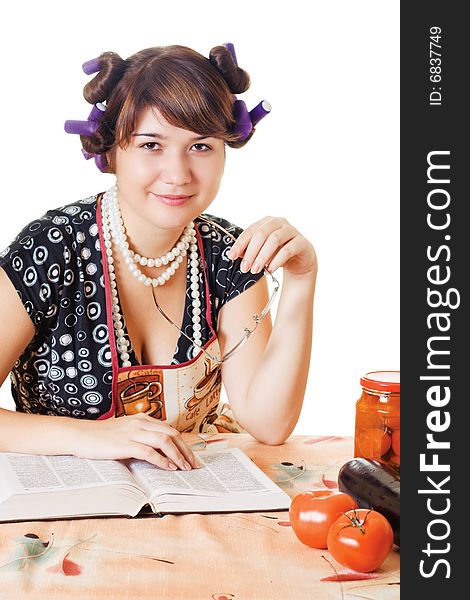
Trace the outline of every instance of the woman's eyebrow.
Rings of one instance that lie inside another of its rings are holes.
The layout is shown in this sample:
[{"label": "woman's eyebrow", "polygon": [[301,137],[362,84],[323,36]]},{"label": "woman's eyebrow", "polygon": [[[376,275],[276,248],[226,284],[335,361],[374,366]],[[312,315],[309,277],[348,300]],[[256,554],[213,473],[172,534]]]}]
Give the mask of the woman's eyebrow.
[{"label": "woman's eyebrow", "polygon": [[[157,133],[135,133],[131,135],[134,137],[150,137],[164,140],[168,139],[167,137],[161,134]],[[192,141],[197,141],[209,138],[210,136],[199,136],[192,138],[191,142]]]}]

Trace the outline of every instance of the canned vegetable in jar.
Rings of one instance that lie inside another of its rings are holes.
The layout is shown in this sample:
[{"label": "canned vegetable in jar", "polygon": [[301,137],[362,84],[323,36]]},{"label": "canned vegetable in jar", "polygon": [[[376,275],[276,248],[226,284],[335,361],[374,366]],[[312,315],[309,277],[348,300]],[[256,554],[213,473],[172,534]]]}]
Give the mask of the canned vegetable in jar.
[{"label": "canned vegetable in jar", "polygon": [[394,465],[400,465],[400,371],[376,371],[368,373],[360,379],[362,394],[356,405],[356,415],[354,445],[354,457],[373,458]]}]

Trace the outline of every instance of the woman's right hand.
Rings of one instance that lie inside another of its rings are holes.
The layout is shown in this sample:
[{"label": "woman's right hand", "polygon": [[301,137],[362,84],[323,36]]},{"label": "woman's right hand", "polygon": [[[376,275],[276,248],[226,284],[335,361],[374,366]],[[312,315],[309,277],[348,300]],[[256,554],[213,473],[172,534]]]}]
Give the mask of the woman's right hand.
[{"label": "woman's right hand", "polygon": [[74,443],[75,455],[83,458],[98,459],[121,459],[134,458],[146,461],[167,470],[198,468],[203,466],[183,439],[180,432],[164,422],[144,414],[92,421],[88,420],[76,420],[77,428],[77,435]]}]

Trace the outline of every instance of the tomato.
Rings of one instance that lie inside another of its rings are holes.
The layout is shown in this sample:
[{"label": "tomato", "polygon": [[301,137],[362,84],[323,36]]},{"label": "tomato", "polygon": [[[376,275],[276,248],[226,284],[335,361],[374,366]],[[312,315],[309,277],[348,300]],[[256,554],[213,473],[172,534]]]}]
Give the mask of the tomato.
[{"label": "tomato", "polygon": [[382,429],[378,428],[368,428],[359,430],[357,436],[357,443],[359,450],[364,457],[369,458],[373,458],[382,456],[386,454],[390,448],[391,444],[391,439],[388,433]]},{"label": "tomato", "polygon": [[396,429],[392,434],[392,446],[393,450],[396,455],[400,456],[400,429]]},{"label": "tomato", "polygon": [[292,528],[298,539],[303,543],[311,547],[318,548],[327,548],[327,536],[330,525],[337,519],[340,514],[353,508],[357,508],[356,502],[347,494],[331,490],[320,490],[316,491],[305,491],[295,496],[290,504],[289,515]]},{"label": "tomato", "polygon": [[327,542],[328,549],[334,559],[342,565],[353,570],[361,572],[368,572],[373,571],[381,565],[392,548],[394,536],[392,528],[387,519],[381,514],[371,509],[359,509],[349,511],[337,519],[331,526],[328,533]]}]

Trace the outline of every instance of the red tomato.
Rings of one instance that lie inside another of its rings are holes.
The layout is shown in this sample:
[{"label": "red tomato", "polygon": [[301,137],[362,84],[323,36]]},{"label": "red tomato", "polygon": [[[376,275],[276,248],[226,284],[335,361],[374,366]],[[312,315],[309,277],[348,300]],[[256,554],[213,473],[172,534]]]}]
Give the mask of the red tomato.
[{"label": "red tomato", "polygon": [[391,444],[391,439],[388,433],[382,429],[378,428],[368,428],[357,431],[357,444],[362,455],[367,458],[374,458],[382,456],[386,454],[390,448]]},{"label": "red tomato", "polygon": [[311,547],[318,548],[326,548],[328,531],[331,524],[337,519],[340,514],[353,508],[357,508],[355,501],[347,494],[330,490],[320,490],[316,491],[305,491],[295,496],[290,504],[289,515],[292,528],[298,539],[303,543]]},{"label": "red tomato", "polygon": [[392,548],[394,536],[392,528],[387,519],[381,514],[371,509],[359,509],[349,511],[337,519],[330,527],[327,539],[328,550],[336,561],[346,567],[359,572],[368,572],[373,571],[381,565]]}]

